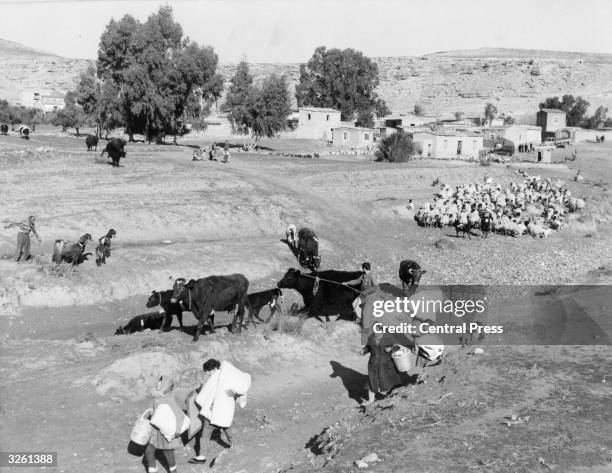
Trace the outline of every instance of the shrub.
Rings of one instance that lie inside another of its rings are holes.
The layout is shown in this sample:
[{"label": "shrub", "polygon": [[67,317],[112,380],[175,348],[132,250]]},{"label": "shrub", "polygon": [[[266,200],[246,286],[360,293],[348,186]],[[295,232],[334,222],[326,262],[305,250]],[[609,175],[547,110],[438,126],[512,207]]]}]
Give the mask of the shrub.
[{"label": "shrub", "polygon": [[407,134],[400,130],[384,138],[379,142],[378,149],[375,153],[377,162],[378,161],[401,162],[409,160],[414,153],[414,144]]},{"label": "shrub", "polygon": [[271,320],[269,325],[271,330],[290,335],[301,335],[305,318],[297,316],[288,315],[284,316],[276,317]]}]

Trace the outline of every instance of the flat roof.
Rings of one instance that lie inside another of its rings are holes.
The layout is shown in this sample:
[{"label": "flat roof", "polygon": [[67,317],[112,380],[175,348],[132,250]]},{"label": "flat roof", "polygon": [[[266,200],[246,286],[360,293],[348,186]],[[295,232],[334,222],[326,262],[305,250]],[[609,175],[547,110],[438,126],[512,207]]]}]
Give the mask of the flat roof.
[{"label": "flat roof", "polygon": [[340,127],[335,127],[331,129],[334,130],[348,130],[367,131],[372,131],[375,129],[371,128],[367,128],[351,126],[338,126]]},{"label": "flat roof", "polygon": [[335,109],[329,108],[308,107],[307,107],[300,107],[299,110],[315,111],[316,112],[340,113],[340,111]]},{"label": "flat roof", "polygon": [[549,113],[561,113],[565,114],[566,112],[562,110],[558,109],[543,108],[539,110],[542,111]]}]

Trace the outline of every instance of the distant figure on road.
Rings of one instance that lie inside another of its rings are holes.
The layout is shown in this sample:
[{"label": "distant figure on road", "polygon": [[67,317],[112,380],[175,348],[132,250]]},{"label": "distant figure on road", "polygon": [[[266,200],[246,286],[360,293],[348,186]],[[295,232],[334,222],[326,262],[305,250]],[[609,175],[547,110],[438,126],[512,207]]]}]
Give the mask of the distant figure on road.
[{"label": "distant figure on road", "polygon": [[30,249],[30,233],[34,234],[39,242],[42,242],[36,230],[35,225],[36,216],[32,215],[23,221],[11,223],[6,225],[5,228],[11,228],[19,225],[19,229],[17,237],[17,247],[15,256],[16,262],[23,262],[27,261],[31,258]]},{"label": "distant figure on road", "polygon": [[228,142],[226,140],[224,147],[224,158],[223,162],[226,163],[229,161],[230,155],[230,151]]},{"label": "distant figure on road", "polygon": [[217,147],[215,143],[213,143],[209,151],[209,160],[214,161],[216,160],[215,154],[216,154]]}]

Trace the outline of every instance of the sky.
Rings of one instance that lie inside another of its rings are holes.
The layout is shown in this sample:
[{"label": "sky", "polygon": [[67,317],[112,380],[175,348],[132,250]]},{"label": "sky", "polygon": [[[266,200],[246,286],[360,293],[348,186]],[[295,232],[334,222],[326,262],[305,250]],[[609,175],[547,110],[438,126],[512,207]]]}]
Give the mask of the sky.
[{"label": "sky", "polygon": [[100,36],[109,21],[130,14],[143,21],[163,5],[170,5],[185,34],[198,43],[213,46],[222,63],[235,63],[242,59],[252,62],[306,62],[317,46],[359,49],[369,56],[408,56],[448,50],[494,47],[612,53],[612,0],[513,0],[509,1],[481,0],[183,0],[176,1],[135,0],[0,0],[0,38],[67,57],[95,59]]}]

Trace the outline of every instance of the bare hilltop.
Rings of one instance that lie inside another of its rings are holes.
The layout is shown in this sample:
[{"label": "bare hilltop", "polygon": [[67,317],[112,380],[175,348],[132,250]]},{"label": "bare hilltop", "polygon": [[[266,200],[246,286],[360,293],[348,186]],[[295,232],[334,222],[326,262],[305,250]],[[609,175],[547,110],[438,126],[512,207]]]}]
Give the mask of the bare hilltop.
[{"label": "bare hilltop", "polygon": [[[597,54],[573,52],[514,49],[483,48],[474,50],[446,51],[415,57],[373,57],[380,70],[379,92],[394,112],[410,112],[415,104],[420,104],[428,115],[450,116],[458,110],[470,115],[480,115],[485,102],[493,102],[501,112],[516,116],[532,116],[539,102],[548,96],[569,93],[585,97],[594,108],[599,105],[612,106],[612,54]],[[0,39],[0,97],[13,102],[20,102],[24,92],[54,90],[64,92],[75,87],[80,73],[93,61],[87,60],[66,58],[27,47],[20,44]],[[257,82],[272,73],[287,74],[292,91],[299,78],[299,64],[273,64],[260,63],[250,65]],[[236,68],[236,64],[220,64],[220,71],[228,82]]]}]

